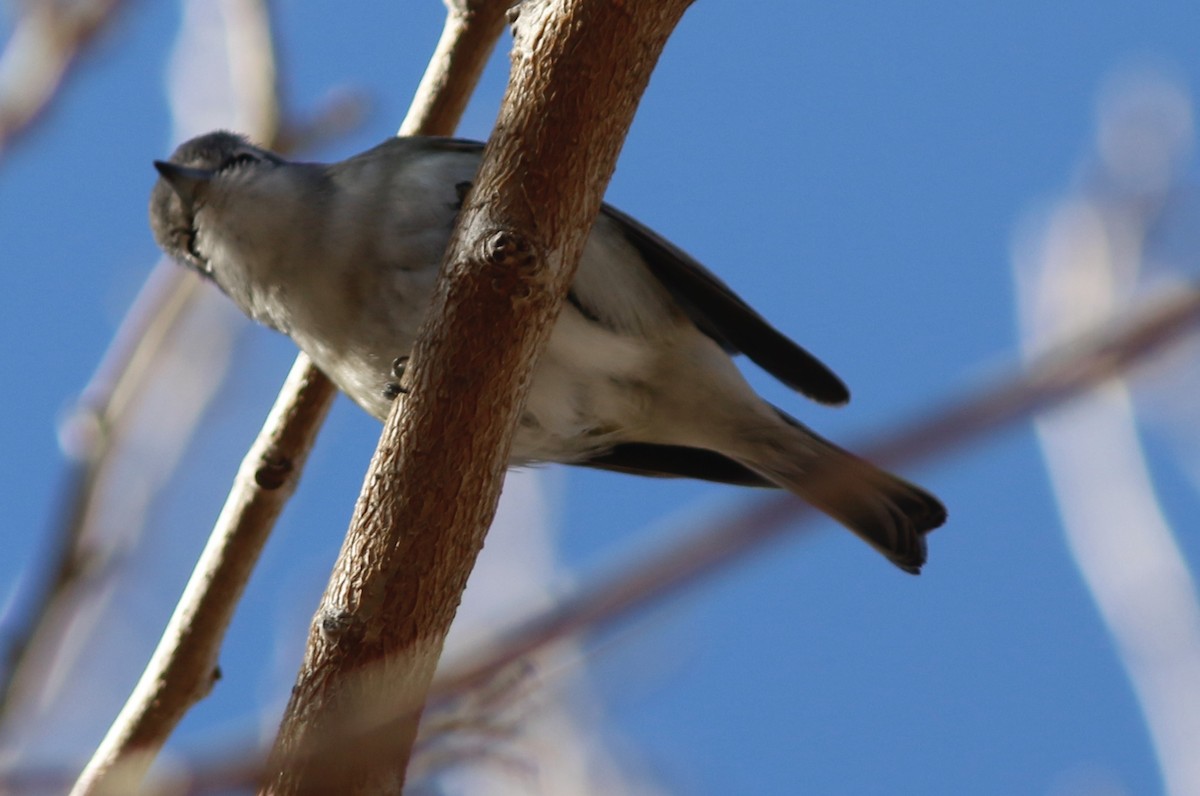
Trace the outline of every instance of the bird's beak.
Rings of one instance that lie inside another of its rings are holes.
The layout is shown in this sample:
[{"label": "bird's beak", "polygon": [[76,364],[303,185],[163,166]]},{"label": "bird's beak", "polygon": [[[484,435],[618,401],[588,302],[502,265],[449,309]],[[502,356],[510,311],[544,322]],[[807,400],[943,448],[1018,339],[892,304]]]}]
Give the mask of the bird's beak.
[{"label": "bird's beak", "polygon": [[186,208],[190,209],[199,193],[212,178],[215,172],[210,170],[187,167],[170,162],[154,160],[154,166],[162,177],[180,198]]}]

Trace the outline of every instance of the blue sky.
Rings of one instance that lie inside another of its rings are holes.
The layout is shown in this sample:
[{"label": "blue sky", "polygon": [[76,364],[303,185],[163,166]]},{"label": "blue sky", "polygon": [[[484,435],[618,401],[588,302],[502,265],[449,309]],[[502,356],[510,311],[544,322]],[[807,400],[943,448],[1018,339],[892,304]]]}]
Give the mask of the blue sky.
[{"label": "blue sky", "polygon": [[[1019,220],[1065,192],[1092,146],[1097,94],[1116,69],[1150,63],[1192,89],[1200,85],[1200,13],[1192,2],[796,3],[777,2],[695,4],[669,43],[630,133],[607,199],[669,237],[718,273],[766,316],[841,373],[855,396],[846,409],[821,409],[752,372],[763,394],[832,438],[850,445],[963,391],[1018,360],[1010,249]],[[1137,703],[1066,548],[1035,437],[1027,423],[908,473],[945,500],[951,521],[930,538],[930,562],[921,578],[906,577],[826,520],[631,624],[591,662],[617,737],[650,777],[679,793],[1095,793],[1154,793],[1163,787]],[[0,418],[0,480],[8,528],[0,578],[5,593],[38,555],[65,475],[55,425],[89,376],[157,253],[145,222],[153,160],[173,148],[162,74],[179,22],[172,3],[137,3],[89,55],[41,124],[0,162],[0,247],[7,287],[0,297],[0,371],[8,375]],[[245,707],[290,685],[295,661],[264,661],[253,640],[266,634],[303,631],[335,552],[378,426],[342,399],[239,614],[223,663],[226,679],[180,730],[179,749],[197,748],[250,721]],[[441,3],[361,2],[347,15],[324,3],[277,3],[279,40],[290,107],[308,113],[333,87],[352,86],[370,94],[373,112],[361,129],[307,156],[333,160],[361,150],[395,131],[440,29]],[[143,612],[150,644],[294,352],[287,340],[247,325],[240,333],[232,377],[208,412],[184,484],[153,506],[161,590]],[[562,560],[581,580],[716,506],[746,498],[741,490],[550,468]],[[1195,495],[1168,456],[1153,459],[1165,502],[1193,562],[1198,554]],[[486,138],[506,76],[505,39],[459,132]]]}]

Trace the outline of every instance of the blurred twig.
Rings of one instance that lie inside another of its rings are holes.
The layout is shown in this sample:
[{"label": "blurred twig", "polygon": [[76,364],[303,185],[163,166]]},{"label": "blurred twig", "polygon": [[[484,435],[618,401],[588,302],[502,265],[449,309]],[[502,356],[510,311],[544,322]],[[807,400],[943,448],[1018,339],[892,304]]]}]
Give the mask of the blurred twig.
[{"label": "blurred twig", "polygon": [[183,278],[182,269],[155,269],[124,319],[110,347],[73,409],[61,424],[58,436],[73,461],[61,497],[49,564],[41,582],[34,585],[27,605],[21,614],[24,625],[11,632],[6,642],[4,669],[0,676],[0,716],[6,715],[16,694],[21,691],[20,674],[25,654],[59,598],[93,574],[98,560],[84,540],[88,511],[93,504],[114,439],[120,437],[131,401],[199,285],[199,280]]},{"label": "blurred twig", "polygon": [[[75,463],[58,505],[63,505],[47,575],[37,589],[24,626],[13,635],[7,650],[0,714],[7,719],[17,694],[26,691],[27,680],[42,676],[30,658],[36,641],[41,647],[53,646],[55,608],[79,597],[78,590],[96,579],[113,562],[93,537],[97,511],[119,441],[129,434],[148,384],[161,377],[172,348],[172,339],[204,290],[197,276],[168,262],[154,268],[81,396],[60,427],[60,439]],[[279,118],[273,48],[263,0],[226,0],[222,3],[232,83],[238,87],[238,101],[266,107],[266,113],[239,107],[240,115],[271,125],[250,130],[256,137],[270,141],[275,137]],[[206,393],[192,393],[188,400],[207,401]],[[253,55],[237,56],[238,47],[252,48]],[[49,9],[59,7],[51,2],[30,7]],[[176,105],[186,105],[186,100],[176,97]],[[175,416],[184,416],[177,404]],[[188,434],[177,435],[180,443]]]},{"label": "blurred twig", "polygon": [[[1200,609],[1195,578],[1155,493],[1154,481],[1140,437],[1135,406],[1126,382],[1122,378],[1074,403],[1069,410],[1038,417],[1037,429],[1062,517],[1067,542],[1133,686],[1161,769],[1164,792],[1176,796],[1200,793]],[[1099,158],[1089,164],[1084,189],[1057,202],[1031,245],[1016,260],[1019,306],[1025,348],[1030,354],[1082,327],[1109,319],[1133,292],[1148,255],[1147,244],[1163,226],[1188,222],[1168,219],[1192,142],[1191,106],[1183,92],[1159,76],[1127,74],[1109,87],[1099,121]],[[1197,410],[1194,393],[1187,423],[1195,423]]]},{"label": "blurred twig", "polygon": [[111,22],[122,5],[122,0],[74,0],[74,2],[23,2],[21,13],[6,47],[0,55],[0,159],[16,138],[27,130],[52,101],[77,56]]},{"label": "blurred twig", "polygon": [[238,110],[239,122],[247,132],[268,146],[275,147],[283,125],[283,110],[282,89],[278,75],[276,46],[268,0],[220,0],[225,23],[231,88],[234,94],[234,105]]},{"label": "blurred twig", "polygon": [[[0,672],[0,717],[10,709],[23,655],[56,599],[89,570],[94,561],[81,542],[85,517],[99,479],[96,466],[108,453],[114,428],[119,425],[129,394],[124,388],[137,382],[138,365],[146,362],[160,345],[187,302],[195,284],[161,276],[146,285],[73,412],[65,422],[62,436],[75,462],[67,476],[52,548],[57,555],[41,581],[33,586],[22,626],[10,631],[3,652],[3,668]],[[52,101],[78,54],[114,19],[122,0],[79,0],[75,2],[25,3],[0,59],[0,158],[15,139],[25,132]]]}]

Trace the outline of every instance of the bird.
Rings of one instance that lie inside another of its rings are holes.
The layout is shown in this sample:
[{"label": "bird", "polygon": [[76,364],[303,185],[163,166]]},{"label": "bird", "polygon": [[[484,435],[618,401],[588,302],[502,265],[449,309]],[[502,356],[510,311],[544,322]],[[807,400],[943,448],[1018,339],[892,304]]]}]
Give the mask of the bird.
[{"label": "bird", "polygon": [[[715,275],[675,245],[616,208],[604,204],[590,232],[577,270],[537,365],[512,443],[511,466],[556,462],[650,476],[690,478],[787,490],[843,524],[905,572],[918,574],[927,557],[925,534],[946,522],[946,509],[935,496],[828,441],[753,391],[733,359],[742,354],[786,386],[823,405],[841,405],[849,401],[849,389],[829,367],[776,329]],[[448,137],[398,136],[342,161],[327,164],[290,161],[233,132],[215,131],[186,141],[166,160],[153,161],[159,176],[151,192],[150,224],[156,242],[169,256],[213,282],[250,318],[289,336],[352,400],[381,421],[400,394],[403,368],[429,307],[437,273],[464,197],[476,177],[484,144]]]}]

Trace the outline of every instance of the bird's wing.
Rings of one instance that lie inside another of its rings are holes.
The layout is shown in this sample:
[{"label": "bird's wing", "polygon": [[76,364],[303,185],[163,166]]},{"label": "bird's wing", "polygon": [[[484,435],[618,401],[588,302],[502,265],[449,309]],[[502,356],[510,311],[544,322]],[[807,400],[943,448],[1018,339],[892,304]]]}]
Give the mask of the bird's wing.
[{"label": "bird's wing", "polygon": [[783,383],[817,402],[833,405],[847,403],[850,393],[840,378],[814,356],[774,328],[718,278],[680,249],[631,217],[605,204],[602,212],[610,218],[639,253],[654,276],[666,289],[694,324],[731,354],[742,353]]},{"label": "bird's wing", "polygon": [[482,142],[472,140],[441,136],[415,136],[399,136],[388,139],[379,145],[381,147],[398,146],[439,151],[481,154],[486,145]]},{"label": "bird's wing", "polygon": [[690,447],[641,443],[622,443],[573,464],[594,468],[644,476],[689,478],[745,486],[776,488],[775,484],[733,460],[712,451]]},{"label": "bird's wing", "polygon": [[[742,353],[787,386],[820,403],[834,405],[847,403],[850,396],[848,389],[836,374],[813,355],[778,331],[716,276],[680,249],[625,213],[605,204],[602,211],[640,255],[650,272],[697,327],[731,354]],[[480,153],[484,144],[468,140],[434,137],[392,138],[392,142],[407,141],[412,145],[449,152]]]}]

